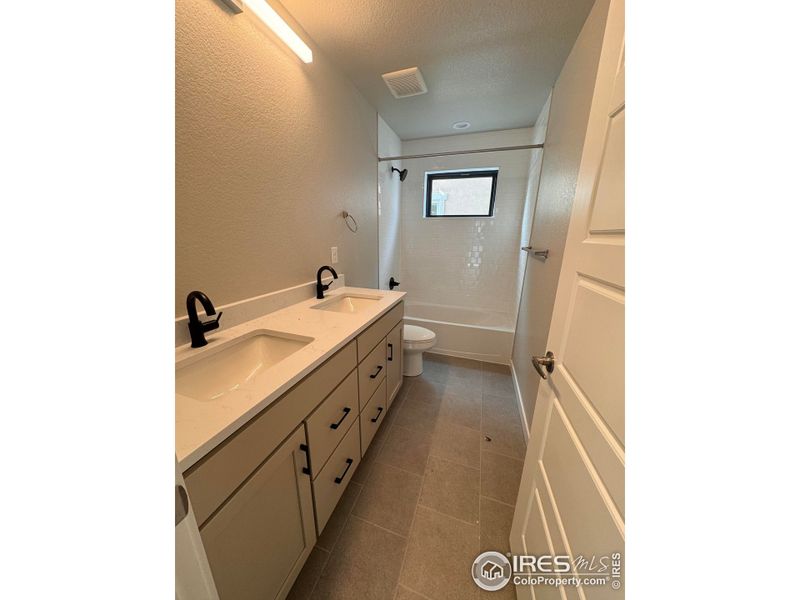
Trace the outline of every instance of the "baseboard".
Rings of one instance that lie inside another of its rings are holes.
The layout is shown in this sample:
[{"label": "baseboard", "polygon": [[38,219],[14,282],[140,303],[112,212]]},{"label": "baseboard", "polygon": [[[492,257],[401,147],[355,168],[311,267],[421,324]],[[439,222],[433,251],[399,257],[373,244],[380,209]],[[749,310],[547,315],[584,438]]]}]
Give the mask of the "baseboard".
[{"label": "baseboard", "polygon": [[522,400],[522,395],[517,376],[514,367],[513,361],[510,361],[511,373],[514,384],[515,394],[517,399],[522,425],[526,445],[528,444],[530,436],[530,432],[528,427],[528,423],[523,401]]},{"label": "baseboard", "polygon": [[509,365],[509,360],[499,359],[496,355],[473,353],[463,352],[446,349],[441,349],[434,347],[434,348],[425,352],[425,354],[431,354],[461,358],[496,364]]}]

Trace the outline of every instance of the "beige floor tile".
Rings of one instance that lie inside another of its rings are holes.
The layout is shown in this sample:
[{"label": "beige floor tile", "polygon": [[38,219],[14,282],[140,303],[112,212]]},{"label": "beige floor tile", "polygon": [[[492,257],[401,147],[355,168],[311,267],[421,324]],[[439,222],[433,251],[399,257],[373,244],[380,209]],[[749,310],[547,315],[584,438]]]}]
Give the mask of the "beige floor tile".
[{"label": "beige floor tile", "polygon": [[471,565],[478,553],[478,525],[469,524],[420,506],[417,513],[409,540],[404,564],[400,579],[401,584],[436,600],[477,600],[479,588],[475,584],[470,573]]},{"label": "beige floor tile", "polygon": [[393,426],[399,426],[420,431],[432,432],[436,424],[440,409],[441,399],[423,399],[412,396],[405,399],[399,411],[397,416],[393,422]]},{"label": "beige floor tile", "polygon": [[409,532],[423,479],[419,476],[386,464],[376,463],[369,480],[362,491],[354,508],[352,514],[405,537]]},{"label": "beige floor tile", "polygon": [[471,360],[426,353],[423,357],[424,367],[423,378],[430,381],[435,381],[465,385],[479,385],[482,378],[481,362]]},{"label": "beige floor tile", "polygon": [[481,455],[481,494],[508,504],[512,505],[516,502],[522,470],[523,461],[491,452],[483,451]]},{"label": "beige floor tile", "polygon": [[[482,402],[483,406],[482,417],[482,449],[510,456],[516,458],[523,459],[526,449],[519,410],[515,398],[484,394]],[[490,437],[491,441],[485,440],[486,435]]]},{"label": "beige floor tile", "polygon": [[510,551],[509,535],[513,518],[514,508],[485,497],[480,497],[480,552],[493,551],[505,553]]},{"label": "beige floor tile", "polygon": [[403,586],[398,586],[397,592],[394,597],[395,600],[429,600],[424,596],[419,594]]},{"label": "beige floor tile", "polygon": [[433,456],[429,457],[421,494],[419,500],[420,505],[428,507],[461,520],[473,523],[478,523],[480,476],[479,469],[472,468],[447,460]]},{"label": "beige floor tile", "polygon": [[404,385],[398,393],[387,413],[382,427],[389,428],[395,419],[406,397],[408,397],[410,386]]},{"label": "beige floor tile", "polygon": [[[521,423],[517,414],[511,417],[495,414],[484,414],[482,422],[482,431],[481,442],[482,450],[494,452],[519,459],[524,459],[526,448]],[[486,439],[487,435],[490,439]]]},{"label": "beige floor tile", "polygon": [[407,540],[402,537],[355,517],[350,518],[335,549],[332,553],[322,573],[313,595],[314,599],[371,600],[385,600],[392,597],[396,587]]},{"label": "beige floor tile", "polygon": [[505,396],[515,396],[515,391],[513,381],[509,368],[501,365],[489,365],[489,367],[485,366],[482,375],[484,393]]},{"label": "beige floor tile", "polygon": [[517,401],[515,396],[493,395],[489,393],[483,393],[482,400],[484,414],[494,414],[513,415],[518,417],[519,410]]},{"label": "beige floor tile", "polygon": [[431,400],[440,404],[438,417],[440,421],[446,421],[472,429],[481,430],[481,418],[482,400],[480,387],[461,387],[433,382],[421,383],[409,397],[416,398],[420,400]]},{"label": "beige floor tile", "polygon": [[312,596],[312,592],[329,557],[329,552],[316,547],[312,551],[303,568],[297,578],[286,600],[309,600]]},{"label": "beige floor tile", "polygon": [[408,428],[395,424],[388,433],[386,441],[376,459],[379,462],[391,465],[423,476],[431,444],[432,434],[427,432]]},{"label": "beige floor tile", "polygon": [[380,452],[385,441],[385,438],[389,436],[378,436],[387,424],[385,424],[381,427],[364,455],[352,477],[352,481],[356,483],[363,484],[367,482],[370,474],[374,466],[377,456]]},{"label": "beige floor tile", "polygon": [[480,468],[480,456],[481,432],[441,420],[434,429],[430,453],[470,467]]},{"label": "beige floor tile", "polygon": [[322,549],[330,551],[334,548],[343,528],[362,489],[361,485],[351,480],[323,530],[317,541],[316,545]]}]

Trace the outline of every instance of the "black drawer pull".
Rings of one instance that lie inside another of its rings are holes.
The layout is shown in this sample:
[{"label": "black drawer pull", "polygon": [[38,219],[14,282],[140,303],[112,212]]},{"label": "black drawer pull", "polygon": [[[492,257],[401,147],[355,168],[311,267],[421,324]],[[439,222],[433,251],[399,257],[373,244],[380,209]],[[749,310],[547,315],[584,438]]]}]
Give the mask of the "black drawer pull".
[{"label": "black drawer pull", "polygon": [[310,465],[310,460],[309,447],[305,444],[300,444],[300,448],[306,455],[306,462],[307,466],[302,468],[302,472],[309,475],[311,474]]},{"label": "black drawer pull", "polygon": [[373,418],[372,417],[371,422],[376,423],[380,417],[384,407],[380,406],[382,407],[378,407],[378,411],[377,415]]},{"label": "black drawer pull", "polygon": [[389,361],[393,361],[393,345],[392,343],[388,343],[389,353],[388,359]]},{"label": "black drawer pull", "polygon": [[351,410],[348,406],[343,409],[343,413],[344,413],[338,422],[330,424],[330,428],[335,430],[336,429],[340,426],[343,421],[347,416]]},{"label": "black drawer pull", "polygon": [[383,368],[382,364],[381,366],[380,364],[377,368],[375,373],[370,375],[369,377],[372,379],[375,379]]},{"label": "black drawer pull", "polygon": [[344,471],[341,476],[335,478],[335,480],[334,480],[336,484],[341,484],[349,469],[353,462],[353,458],[348,458],[346,461],[347,465],[346,469]]}]

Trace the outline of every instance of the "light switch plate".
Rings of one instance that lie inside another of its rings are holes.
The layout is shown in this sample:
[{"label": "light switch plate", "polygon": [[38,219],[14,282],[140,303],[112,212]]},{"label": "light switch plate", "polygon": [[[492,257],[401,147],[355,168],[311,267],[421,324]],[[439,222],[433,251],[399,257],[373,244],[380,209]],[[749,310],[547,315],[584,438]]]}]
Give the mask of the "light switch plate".
[{"label": "light switch plate", "polygon": [[337,264],[338,262],[338,247],[331,247],[331,263],[333,264]]}]

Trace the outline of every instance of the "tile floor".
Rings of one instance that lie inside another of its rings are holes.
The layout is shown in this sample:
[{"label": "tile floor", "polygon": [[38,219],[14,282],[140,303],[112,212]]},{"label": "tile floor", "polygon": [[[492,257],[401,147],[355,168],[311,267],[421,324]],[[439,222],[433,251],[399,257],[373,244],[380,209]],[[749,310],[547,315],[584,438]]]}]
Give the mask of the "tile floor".
[{"label": "tile floor", "polygon": [[509,367],[426,354],[424,375],[406,381],[290,593],[289,599],[425,600],[514,598],[513,585],[493,593],[481,591],[471,580],[470,569],[475,556],[486,550],[508,551],[508,538],[523,462],[525,445]]}]

